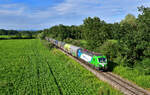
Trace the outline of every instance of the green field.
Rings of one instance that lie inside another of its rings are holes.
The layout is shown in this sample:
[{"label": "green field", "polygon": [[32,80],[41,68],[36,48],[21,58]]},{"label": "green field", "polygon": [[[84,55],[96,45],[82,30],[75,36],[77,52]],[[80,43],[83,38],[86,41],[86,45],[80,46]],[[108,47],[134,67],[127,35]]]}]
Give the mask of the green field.
[{"label": "green field", "polygon": [[78,94],[95,95],[99,94],[106,95],[120,95],[122,94],[118,91],[114,89],[109,85],[108,84],[101,81],[88,71],[79,64],[65,55],[63,53],[56,49],[50,49],[50,50],[43,45],[40,40],[34,39],[30,40],[1,40],[0,43],[0,95],[28,95],[26,94],[34,95],[47,95],[74,94]]},{"label": "green field", "polygon": [[17,37],[15,35],[0,35],[0,38],[6,38]]},{"label": "green field", "polygon": [[[15,38],[18,39],[16,38],[21,39],[29,38],[29,36],[25,35],[21,35],[21,38],[18,38],[17,35],[0,35],[0,39],[13,39]],[[32,35],[33,38],[37,37],[35,36],[37,35]]]}]

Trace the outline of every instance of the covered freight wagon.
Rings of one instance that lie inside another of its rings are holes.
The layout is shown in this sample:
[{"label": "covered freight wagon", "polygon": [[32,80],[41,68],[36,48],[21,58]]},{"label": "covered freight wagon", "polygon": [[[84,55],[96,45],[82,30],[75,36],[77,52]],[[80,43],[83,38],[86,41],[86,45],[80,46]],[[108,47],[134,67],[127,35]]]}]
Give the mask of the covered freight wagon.
[{"label": "covered freight wagon", "polygon": [[61,47],[61,43],[63,42],[59,41],[58,42],[58,47]]},{"label": "covered freight wagon", "polygon": [[76,46],[71,45],[70,47],[70,51],[69,52],[74,56],[78,57],[78,51],[82,49],[81,48]]},{"label": "covered freight wagon", "polygon": [[50,43],[52,39],[50,38],[48,38],[48,40]]},{"label": "covered freight wagon", "polygon": [[55,39],[54,43],[57,47],[58,45],[58,41],[56,40]]},{"label": "covered freight wagon", "polygon": [[54,43],[54,41],[56,40],[52,39],[51,38],[51,43],[55,44]]},{"label": "covered freight wagon", "polygon": [[62,42],[60,47],[64,49],[64,47],[66,43],[64,42]]},{"label": "covered freight wagon", "polygon": [[70,53],[70,49],[71,45],[69,44],[65,44],[64,46],[64,50]]}]

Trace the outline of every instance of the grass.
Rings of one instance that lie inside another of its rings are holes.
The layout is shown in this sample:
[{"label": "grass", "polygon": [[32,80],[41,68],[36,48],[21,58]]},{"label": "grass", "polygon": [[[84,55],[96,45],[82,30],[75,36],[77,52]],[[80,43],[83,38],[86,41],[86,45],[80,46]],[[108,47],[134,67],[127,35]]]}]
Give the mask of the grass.
[{"label": "grass", "polygon": [[139,70],[135,69],[131,69],[127,67],[120,66],[116,66],[118,67],[115,67],[113,72],[121,76],[126,79],[131,81],[136,84],[150,91],[150,75],[146,75],[142,74]]},{"label": "grass", "polygon": [[87,44],[87,41],[85,40],[78,40],[82,43],[80,44]]},{"label": "grass", "polygon": [[109,42],[116,43],[118,42],[118,40],[114,40],[110,39],[112,40],[108,40]]},{"label": "grass", "polygon": [[108,84],[101,81],[97,78],[90,72],[84,68],[82,66],[72,59],[65,55],[60,51],[56,49],[50,49],[50,50],[43,45],[42,44],[40,40],[36,39],[32,39],[28,40],[1,40],[0,43],[0,75],[0,95],[22,95],[29,94],[36,95],[34,94],[43,95],[47,95],[74,94],[96,95],[98,94],[103,95],[120,95],[123,94],[114,89]]}]

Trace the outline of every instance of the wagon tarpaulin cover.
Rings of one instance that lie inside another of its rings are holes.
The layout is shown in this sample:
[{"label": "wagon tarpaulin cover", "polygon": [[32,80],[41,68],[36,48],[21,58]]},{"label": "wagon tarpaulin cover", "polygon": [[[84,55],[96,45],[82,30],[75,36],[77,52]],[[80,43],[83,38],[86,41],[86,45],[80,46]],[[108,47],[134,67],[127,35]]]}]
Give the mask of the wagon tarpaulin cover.
[{"label": "wagon tarpaulin cover", "polygon": [[75,46],[71,45],[70,48],[70,52],[72,55],[77,57],[78,50],[82,48]]}]

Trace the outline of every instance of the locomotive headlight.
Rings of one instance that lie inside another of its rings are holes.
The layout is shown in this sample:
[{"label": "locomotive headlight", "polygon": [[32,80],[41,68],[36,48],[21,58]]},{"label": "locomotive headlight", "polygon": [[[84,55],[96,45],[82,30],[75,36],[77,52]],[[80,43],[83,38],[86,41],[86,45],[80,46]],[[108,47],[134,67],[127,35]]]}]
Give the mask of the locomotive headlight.
[{"label": "locomotive headlight", "polygon": [[104,65],[107,63],[100,63],[104,68]]},{"label": "locomotive headlight", "polygon": [[101,65],[104,67],[104,64]]},{"label": "locomotive headlight", "polygon": [[102,65],[104,68],[104,64],[102,63],[99,64]]}]

